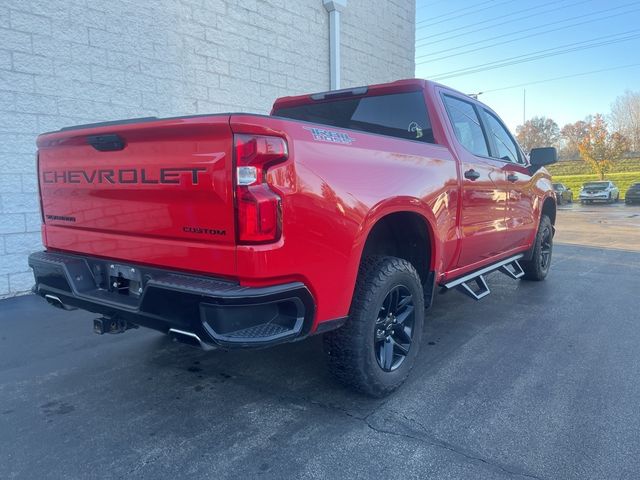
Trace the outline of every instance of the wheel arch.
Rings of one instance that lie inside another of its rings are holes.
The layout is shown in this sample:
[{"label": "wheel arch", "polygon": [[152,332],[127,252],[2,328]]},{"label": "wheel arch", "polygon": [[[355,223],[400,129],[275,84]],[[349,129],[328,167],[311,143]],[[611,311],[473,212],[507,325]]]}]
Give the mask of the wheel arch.
[{"label": "wheel arch", "polygon": [[556,220],[557,208],[557,203],[554,197],[548,196],[544,199],[541,211],[541,216],[546,215],[550,218],[552,225],[555,225]]},{"label": "wheel arch", "polygon": [[437,259],[440,252],[435,230],[432,221],[424,213],[430,214],[430,209],[417,204],[418,200],[412,198],[412,201],[373,210],[365,224],[359,244],[361,245],[358,265],[360,265],[365,257],[371,255],[387,255],[405,259],[411,263],[419,274],[425,293],[425,305],[430,306],[435,285]]}]

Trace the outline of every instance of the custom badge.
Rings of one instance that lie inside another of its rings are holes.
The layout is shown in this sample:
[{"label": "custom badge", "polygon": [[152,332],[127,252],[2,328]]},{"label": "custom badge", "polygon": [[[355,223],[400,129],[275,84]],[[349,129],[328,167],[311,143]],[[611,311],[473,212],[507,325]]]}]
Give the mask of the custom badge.
[{"label": "custom badge", "polygon": [[331,130],[324,129],[315,127],[302,127],[306,130],[311,131],[314,140],[319,141],[344,144],[350,144],[356,140],[348,135],[348,134]]}]

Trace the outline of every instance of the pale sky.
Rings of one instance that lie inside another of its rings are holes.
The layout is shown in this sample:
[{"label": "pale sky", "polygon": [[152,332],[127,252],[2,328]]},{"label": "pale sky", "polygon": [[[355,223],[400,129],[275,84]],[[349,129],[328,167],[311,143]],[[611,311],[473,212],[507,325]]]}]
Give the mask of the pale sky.
[{"label": "pale sky", "polygon": [[[497,111],[512,130],[523,121],[523,90],[526,89],[526,117],[548,116],[561,126],[581,119],[590,114],[609,113],[611,103],[627,89],[640,91],[640,2],[617,0],[603,2],[595,0],[543,0],[524,2],[520,0],[417,0],[416,59],[416,77],[434,80],[467,93],[485,92],[478,98]],[[488,65],[499,65],[505,63],[512,64],[484,71]],[[557,80],[532,84],[547,79]],[[528,85],[497,90],[523,84]],[[527,62],[532,57],[542,57]]]}]

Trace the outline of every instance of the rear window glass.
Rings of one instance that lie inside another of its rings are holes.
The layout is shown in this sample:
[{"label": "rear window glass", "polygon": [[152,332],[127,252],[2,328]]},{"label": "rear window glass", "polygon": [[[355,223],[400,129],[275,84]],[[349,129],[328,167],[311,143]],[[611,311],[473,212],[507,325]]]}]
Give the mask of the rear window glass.
[{"label": "rear window glass", "polygon": [[405,93],[355,98],[338,99],[285,108],[274,111],[273,115],[298,120],[367,132],[430,143],[434,143],[433,132],[422,91]]}]

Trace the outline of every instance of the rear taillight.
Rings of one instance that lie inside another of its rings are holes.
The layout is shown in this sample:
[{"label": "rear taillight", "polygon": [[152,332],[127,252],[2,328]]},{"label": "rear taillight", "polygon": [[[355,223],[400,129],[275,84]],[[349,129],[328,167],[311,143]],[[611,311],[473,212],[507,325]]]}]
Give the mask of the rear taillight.
[{"label": "rear taillight", "polygon": [[240,243],[254,244],[274,242],[280,238],[282,226],[281,209],[281,198],[270,187],[267,181],[266,172],[269,167],[286,160],[288,154],[286,141],[279,137],[241,134],[234,136],[234,142],[236,166],[236,190],[238,239]]}]

